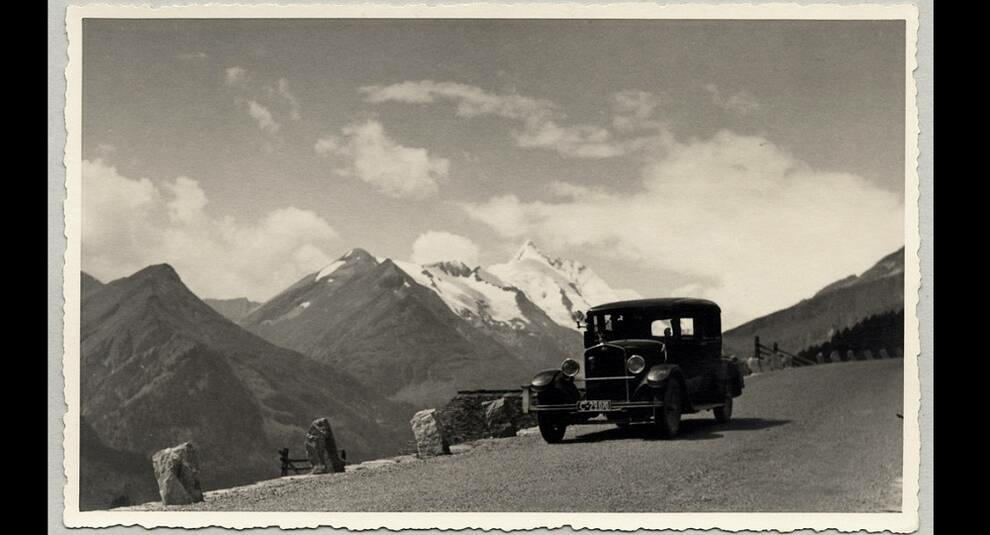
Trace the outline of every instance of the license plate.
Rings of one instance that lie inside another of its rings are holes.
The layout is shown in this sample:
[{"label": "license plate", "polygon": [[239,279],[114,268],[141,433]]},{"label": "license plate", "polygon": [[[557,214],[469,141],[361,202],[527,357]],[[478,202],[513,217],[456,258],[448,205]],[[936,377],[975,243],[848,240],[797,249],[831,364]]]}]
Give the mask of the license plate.
[{"label": "license plate", "polygon": [[611,411],[611,400],[586,400],[578,402],[578,411],[583,412],[596,412]]}]

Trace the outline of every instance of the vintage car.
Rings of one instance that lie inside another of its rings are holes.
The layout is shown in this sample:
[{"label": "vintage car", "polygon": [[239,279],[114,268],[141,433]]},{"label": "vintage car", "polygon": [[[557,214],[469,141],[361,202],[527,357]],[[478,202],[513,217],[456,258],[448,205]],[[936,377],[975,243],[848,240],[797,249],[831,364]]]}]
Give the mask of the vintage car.
[{"label": "vintage car", "polygon": [[523,411],[536,413],[540,433],[549,444],[562,441],[568,425],[588,423],[614,423],[621,426],[633,423],[652,423],[664,437],[674,437],[678,432],[682,414],[711,410],[718,422],[729,422],[732,412],[733,398],[741,395],[744,383],[736,358],[722,355],[720,308],[712,301],[687,298],[665,298],[623,301],[594,306],[584,317],[584,357],[564,359],[559,369],[540,371],[523,390]]}]

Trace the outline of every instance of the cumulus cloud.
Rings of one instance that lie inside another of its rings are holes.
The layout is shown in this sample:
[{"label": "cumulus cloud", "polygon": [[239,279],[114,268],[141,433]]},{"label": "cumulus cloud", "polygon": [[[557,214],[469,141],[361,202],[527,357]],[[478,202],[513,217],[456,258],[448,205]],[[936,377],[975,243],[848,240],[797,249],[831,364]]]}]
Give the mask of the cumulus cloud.
[{"label": "cumulus cloud", "polygon": [[302,276],[330,262],[329,246],[336,240],[337,233],[326,221],[311,211],[290,207],[273,210],[256,221],[242,221],[227,217],[215,217],[207,212],[208,197],[195,179],[182,176],[170,181],[154,182],[146,178],[132,178],[121,175],[117,169],[98,160],[83,160],[82,268],[104,282],[128,275],[150,264],[167,262],[175,268],[189,287],[201,297],[248,297],[255,300],[266,300]]},{"label": "cumulus cloud", "polygon": [[661,123],[655,119],[656,112],[661,104],[661,100],[659,96],[650,92],[634,90],[616,92],[612,98],[613,117],[612,122],[614,128],[619,131],[629,131],[655,129],[661,128]]},{"label": "cumulus cloud", "polygon": [[224,80],[226,85],[231,86],[235,86],[247,80],[247,70],[238,66],[233,66],[225,69],[224,72]]},{"label": "cumulus cloud", "polygon": [[289,114],[292,120],[300,120],[300,107],[298,99],[290,90],[288,81],[284,78],[280,78],[275,82],[274,86],[270,86],[268,90],[284,100],[289,107]]},{"label": "cumulus cloud", "polygon": [[175,182],[164,182],[161,186],[169,198],[165,205],[171,223],[192,224],[201,221],[205,216],[204,209],[208,201],[204,191],[200,187],[197,181],[184,176],[176,177]]},{"label": "cumulus cloud", "polygon": [[683,292],[721,302],[727,326],[792,304],[839,278],[860,271],[903,244],[903,204],[896,194],[883,190],[852,174],[817,171],[764,138],[721,131],[710,139],[671,144],[664,153],[645,166],[639,190],[631,194],[558,183],[551,189],[557,196],[551,202],[523,200],[513,195],[496,196],[480,203],[463,203],[465,212],[509,239],[533,236],[543,241],[624,258],[628,262],[685,274],[694,279],[688,285],[674,288],[658,283],[656,294]]},{"label": "cumulus cloud", "polygon": [[555,107],[553,103],[547,100],[531,98],[519,95],[501,95],[487,92],[479,87],[451,82],[408,81],[388,86],[366,86],[359,90],[365,94],[367,102],[378,103],[391,101],[409,103],[432,103],[438,100],[443,100],[455,103],[458,116],[473,117],[481,115],[495,115],[511,119],[526,120],[541,117],[547,117],[553,113]]},{"label": "cumulus cloud", "polygon": [[274,118],[270,110],[256,101],[249,100],[244,102],[249,115],[256,121],[261,130],[272,134],[276,133],[281,129],[281,125]]},{"label": "cumulus cloud", "polygon": [[398,102],[412,104],[430,104],[442,101],[455,104],[457,116],[468,118],[485,115],[496,116],[515,121],[519,126],[511,135],[518,146],[555,151],[566,157],[591,159],[608,158],[625,155],[656,144],[667,137],[661,132],[645,132],[663,130],[653,116],[659,104],[659,97],[643,91],[622,91],[613,96],[613,125],[615,132],[604,126],[568,123],[565,116],[553,102],[521,95],[492,93],[475,86],[450,82],[427,81],[408,81],[386,86],[368,86],[360,89],[370,103]]},{"label": "cumulus cloud", "polygon": [[263,78],[258,80],[246,68],[234,66],[224,69],[224,84],[233,97],[234,102],[246,112],[255,122],[261,131],[276,139],[283,126],[284,119],[299,120],[301,116],[300,100],[291,92],[288,80],[282,77],[264,84]]},{"label": "cumulus cloud", "polygon": [[369,120],[363,123],[351,124],[342,129],[342,136],[328,136],[318,140],[314,148],[318,154],[333,158],[337,164],[333,171],[343,176],[355,177],[375,187],[379,192],[395,198],[424,199],[437,194],[439,182],[447,178],[449,171],[449,160],[429,154],[426,149],[406,147],[392,140],[386,133],[380,122]]},{"label": "cumulus cloud", "polygon": [[94,152],[96,156],[102,159],[107,160],[112,158],[116,153],[117,149],[114,145],[107,143],[100,143],[95,147]]},{"label": "cumulus cloud", "polygon": [[413,243],[411,258],[412,262],[423,265],[443,261],[459,261],[471,267],[479,266],[480,251],[478,246],[468,238],[447,232],[430,230],[420,235]]},{"label": "cumulus cloud", "polygon": [[727,96],[723,95],[720,89],[714,84],[705,84],[704,89],[710,95],[714,104],[720,108],[738,115],[748,115],[757,111],[760,107],[760,105],[753,96],[744,91],[740,91]]},{"label": "cumulus cloud", "polygon": [[525,148],[538,148],[556,151],[563,156],[586,159],[595,159],[616,157],[632,153],[657,142],[659,138],[651,136],[616,139],[608,129],[591,125],[560,125],[552,120],[528,125],[526,129],[512,134],[518,146]]}]

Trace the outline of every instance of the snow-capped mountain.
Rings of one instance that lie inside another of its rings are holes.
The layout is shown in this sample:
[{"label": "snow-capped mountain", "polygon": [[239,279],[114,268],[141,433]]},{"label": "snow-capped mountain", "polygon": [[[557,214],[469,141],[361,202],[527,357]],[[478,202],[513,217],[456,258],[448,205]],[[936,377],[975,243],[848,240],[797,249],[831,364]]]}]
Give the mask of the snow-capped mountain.
[{"label": "snow-capped mountain", "polygon": [[615,290],[589,268],[577,261],[551,257],[540,251],[531,240],[527,240],[509,262],[491,266],[480,272],[480,277],[497,285],[510,286],[520,289],[528,299],[544,310],[549,317],[559,325],[572,329],[576,327],[575,320],[589,308],[602,303],[640,297],[637,293],[631,290]]},{"label": "snow-capped mountain", "polygon": [[434,291],[452,311],[465,319],[474,323],[490,324],[501,324],[508,327],[522,329],[530,322],[519,306],[519,298],[526,299],[524,293],[513,287],[505,286],[481,277],[478,268],[472,268],[460,262],[445,262],[423,265],[402,261],[394,261],[400,268],[412,277],[419,284]]},{"label": "snow-capped mountain", "polygon": [[569,355],[580,349],[579,339],[572,330],[560,326],[541,308],[530,300],[522,290],[502,283],[479,267],[472,268],[460,262],[444,262],[422,265],[401,261],[395,261],[396,265],[408,274],[420,285],[433,291],[453,313],[476,328],[493,337],[525,361],[542,361],[546,358],[534,357],[533,352],[546,356]]},{"label": "snow-capped mountain", "polygon": [[566,356],[580,349],[580,337],[573,331],[561,328],[517,289],[503,287],[480,279],[477,269],[453,262],[425,265],[376,258],[362,249],[354,249],[324,268],[305,277],[249,314],[239,324],[273,343],[290,348],[351,373],[368,387],[392,398],[424,407],[445,401],[461,388],[515,388],[538,370],[556,365]]},{"label": "snow-capped mountain", "polygon": [[424,406],[441,401],[463,388],[513,388],[540,369],[557,366],[562,359],[581,351],[581,339],[575,328],[575,314],[594,305],[627,297],[629,293],[614,291],[590,269],[577,262],[547,257],[528,241],[509,262],[486,269],[452,261],[424,265],[374,256],[365,250],[354,249],[323,268],[308,275],[243,318],[239,324],[271,342],[300,352],[317,360],[339,367],[391,398]]}]

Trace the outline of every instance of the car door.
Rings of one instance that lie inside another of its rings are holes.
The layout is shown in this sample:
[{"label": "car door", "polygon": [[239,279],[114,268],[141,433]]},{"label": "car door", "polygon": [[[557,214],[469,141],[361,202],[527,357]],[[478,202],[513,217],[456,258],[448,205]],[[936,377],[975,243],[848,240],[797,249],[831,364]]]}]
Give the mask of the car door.
[{"label": "car door", "polygon": [[698,341],[700,355],[705,365],[703,372],[706,378],[703,389],[698,394],[699,399],[707,401],[720,401],[724,398],[725,388],[725,362],[721,359],[722,347],[720,318],[717,313],[704,313],[696,315],[695,324],[695,334]]},{"label": "car door", "polygon": [[703,401],[717,398],[718,385],[717,381],[721,350],[720,337],[711,335],[711,325],[708,317],[698,313],[689,315],[685,314],[675,319],[674,340],[678,356],[678,363],[684,373],[688,392],[693,401]]}]

